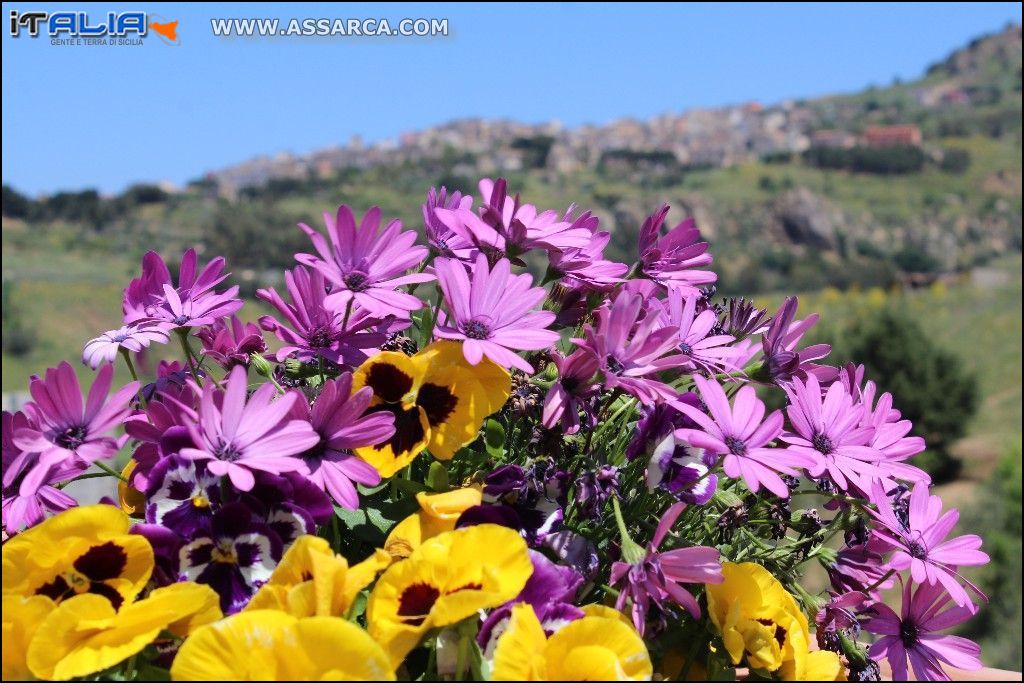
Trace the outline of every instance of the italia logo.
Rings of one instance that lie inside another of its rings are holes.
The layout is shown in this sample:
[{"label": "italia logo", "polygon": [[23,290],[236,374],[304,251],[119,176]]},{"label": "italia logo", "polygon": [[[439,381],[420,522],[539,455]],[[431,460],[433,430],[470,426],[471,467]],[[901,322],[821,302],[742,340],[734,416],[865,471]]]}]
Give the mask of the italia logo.
[{"label": "italia logo", "polygon": [[80,11],[45,12],[41,11],[22,12],[11,10],[9,16],[9,34],[16,38],[25,34],[33,38],[44,36],[54,39],[134,39],[138,41],[152,33],[157,35],[165,44],[180,45],[177,31],[179,20],[166,20],[158,15],[149,15],[141,11],[109,12],[99,16]]}]

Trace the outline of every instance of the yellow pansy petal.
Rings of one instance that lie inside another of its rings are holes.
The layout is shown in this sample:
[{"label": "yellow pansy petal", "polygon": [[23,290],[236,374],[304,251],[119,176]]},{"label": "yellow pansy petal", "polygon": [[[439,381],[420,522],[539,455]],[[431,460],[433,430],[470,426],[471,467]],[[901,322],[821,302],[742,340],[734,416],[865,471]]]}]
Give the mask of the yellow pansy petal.
[{"label": "yellow pansy petal", "polygon": [[424,379],[416,402],[425,409],[431,427],[429,449],[432,455],[443,460],[451,459],[457,450],[476,439],[484,420],[503,406],[510,393],[511,379],[507,371],[486,358],[475,366],[469,365],[462,352],[461,344],[453,341],[438,341],[428,346],[414,358],[424,366]]},{"label": "yellow pansy petal", "polygon": [[421,510],[408,516],[392,529],[385,542],[384,549],[395,559],[407,557],[426,540],[444,532],[454,530],[457,520],[466,509],[481,504],[482,496],[480,489],[469,487],[438,494],[418,493],[416,497]]},{"label": "yellow pansy petal", "polygon": [[130,459],[120,474],[122,478],[118,484],[118,496],[121,509],[129,515],[136,518],[142,518],[144,515],[144,509],[146,500],[144,493],[140,492],[129,483],[132,475],[137,465],[137,460]]},{"label": "yellow pansy petal", "polygon": [[347,613],[357,595],[371,584],[379,574],[390,566],[392,559],[388,553],[381,549],[376,549],[371,556],[359,563],[350,567],[344,578],[344,583],[342,591],[345,607],[343,612]]},{"label": "yellow pansy petal", "polygon": [[517,595],[533,571],[525,542],[517,532],[497,525],[479,525],[442,534],[426,541],[406,559],[395,563],[380,577],[369,599],[367,613],[370,634],[387,650],[396,667],[429,629],[454,624],[482,609],[500,605]]},{"label": "yellow pansy petal", "polygon": [[146,599],[132,606],[135,609],[144,609],[150,612],[161,612],[161,620],[167,621],[166,630],[183,639],[200,627],[220,620],[223,616],[220,606],[220,598],[216,591],[206,585],[187,582],[182,582],[153,590]]},{"label": "yellow pansy petal", "polygon": [[545,670],[544,649],[546,645],[546,637],[542,627],[532,607],[524,602],[513,606],[509,624],[499,638],[495,648],[492,673],[492,680],[501,681],[535,681],[544,680]]},{"label": "yellow pansy petal", "polygon": [[34,635],[49,613],[56,608],[56,604],[48,598],[43,596],[26,597],[18,595],[4,595],[2,606],[3,621],[2,626],[2,680],[24,680],[32,676],[27,664],[27,651]]},{"label": "yellow pansy petal", "polygon": [[297,622],[296,618],[284,612],[268,610],[253,610],[239,613],[198,629],[182,644],[169,671],[173,680],[280,680],[286,662],[293,666],[301,665],[302,653],[297,642],[285,642],[284,633]]},{"label": "yellow pansy petal", "polygon": [[585,617],[567,624],[550,637],[545,650],[548,680],[651,680],[653,667],[645,644],[637,632],[620,621],[598,617]]},{"label": "yellow pansy petal", "polygon": [[618,620],[633,629],[633,624],[629,617],[622,612],[612,607],[599,604],[586,605],[581,608],[585,616],[599,617]]},{"label": "yellow pansy petal", "polygon": [[29,666],[37,677],[63,679],[95,673],[117,664],[140,651],[155,640],[162,630],[166,629],[183,636],[193,628],[220,619],[219,596],[207,586],[190,583],[181,583],[154,590],[146,599],[130,604],[115,612],[108,599],[97,595],[84,594],[65,600],[49,615],[31,644],[28,653]]},{"label": "yellow pansy petal", "polygon": [[430,428],[425,411],[416,405],[406,408],[398,405],[384,404],[379,409],[388,411],[395,415],[395,433],[390,440],[382,444],[354,449],[354,453],[374,467],[383,478],[391,477],[410,463],[426,448],[430,437]]},{"label": "yellow pansy petal", "polygon": [[300,620],[286,632],[302,645],[306,657],[284,660],[291,679],[299,680],[395,680],[395,674],[386,653],[365,631],[354,624],[343,619],[334,617],[313,617]]},{"label": "yellow pansy petal", "polygon": [[837,653],[826,651],[812,651],[807,654],[807,664],[806,669],[801,680],[832,681],[847,681],[846,671]]}]

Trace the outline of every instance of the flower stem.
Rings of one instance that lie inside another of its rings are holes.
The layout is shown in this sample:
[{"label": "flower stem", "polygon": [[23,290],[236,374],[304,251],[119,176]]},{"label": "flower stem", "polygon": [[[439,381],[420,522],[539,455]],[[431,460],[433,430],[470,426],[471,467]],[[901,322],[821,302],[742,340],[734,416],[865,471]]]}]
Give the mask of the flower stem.
[{"label": "flower stem", "polygon": [[192,351],[187,339],[188,333],[184,328],[178,328],[176,332],[186,357],[186,363],[188,364],[190,372],[197,385],[201,386],[200,380]]},{"label": "flower stem", "polygon": [[[124,360],[127,366],[127,368],[133,380],[139,383],[139,377],[133,363],[129,350],[124,347],[120,348],[120,353]],[[147,403],[143,393],[141,382],[140,384],[137,396],[140,404],[144,411],[147,407]]]},{"label": "flower stem", "polygon": [[120,474],[112,468],[101,461],[97,460],[92,464],[95,464],[98,468],[102,470],[108,475],[116,478],[122,482],[127,483],[129,481]]}]

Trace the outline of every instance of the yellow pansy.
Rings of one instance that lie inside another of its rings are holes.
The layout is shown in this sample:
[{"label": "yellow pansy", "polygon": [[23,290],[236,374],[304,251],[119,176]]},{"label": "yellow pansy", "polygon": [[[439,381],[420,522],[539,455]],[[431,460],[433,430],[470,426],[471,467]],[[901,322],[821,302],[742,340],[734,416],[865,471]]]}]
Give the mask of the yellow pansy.
[{"label": "yellow pansy", "polygon": [[600,617],[610,619],[616,619],[631,627],[633,626],[632,622],[629,617],[622,612],[612,607],[599,604],[590,604],[582,607],[581,609],[586,616]]},{"label": "yellow pansy", "polygon": [[139,652],[153,641],[166,629],[181,635],[220,618],[218,594],[207,586],[193,583],[180,583],[154,590],[147,598],[127,605],[116,611],[108,600],[101,596],[87,593],[67,599],[50,612],[40,625],[30,643],[27,652],[28,667],[36,677],[61,680],[93,674],[113,666]]},{"label": "yellow pansy", "polygon": [[254,610],[240,613],[199,629],[183,643],[171,667],[172,680],[395,680],[394,672],[384,651],[367,633],[354,624],[338,617],[319,617],[297,618],[287,613],[273,610]]},{"label": "yellow pansy", "polygon": [[479,488],[462,488],[439,494],[418,493],[416,497],[421,509],[407,517],[394,527],[385,541],[384,548],[393,558],[398,559],[407,557],[426,540],[445,532],[454,530],[456,524],[463,511],[482,503],[482,494]]},{"label": "yellow pansy", "polygon": [[137,461],[130,458],[128,462],[121,472],[121,479],[118,483],[118,498],[120,506],[126,513],[132,517],[140,519],[144,517],[144,511],[146,499],[144,494],[131,485],[132,475],[137,465]]},{"label": "yellow pansy", "polygon": [[835,653],[811,653],[808,621],[796,601],[766,569],[754,563],[723,563],[723,583],[706,585],[709,613],[713,622],[720,632],[733,664],[739,664],[744,658],[752,668],[779,673],[784,680],[822,680],[821,675],[829,673],[828,681],[845,674]]},{"label": "yellow pansy", "polygon": [[285,554],[266,584],[262,586],[247,606],[245,610],[273,609],[285,611],[297,617],[320,616],[346,616],[357,594],[372,582],[378,573],[390,564],[391,556],[379,549],[369,558],[351,567],[343,556],[335,554],[326,540],[315,536],[305,535],[298,538]]},{"label": "yellow pansy", "polygon": [[369,633],[384,647],[396,667],[429,630],[454,624],[484,609],[496,607],[516,597],[533,571],[525,542],[516,531],[496,525],[486,524],[444,533],[427,540],[406,559],[393,564],[379,579],[370,596],[367,608]]},{"label": "yellow pansy", "polygon": [[391,476],[404,467],[426,448],[438,459],[449,460],[458,449],[474,440],[487,416],[500,409],[509,396],[511,384],[509,372],[486,359],[471,367],[463,356],[460,343],[452,341],[437,341],[410,358],[399,352],[382,352],[365,361],[353,374],[353,392],[367,385],[375,391],[370,410],[386,410],[395,416],[395,435],[383,444],[357,449],[355,453],[371,464],[385,477]]},{"label": "yellow pansy", "polygon": [[5,543],[2,552],[2,577],[3,593],[25,596],[42,595],[59,602],[80,594],[90,593],[102,596],[116,609],[131,601],[141,592],[151,575],[154,563],[153,551],[148,541],[141,536],[128,533],[130,522],[125,512],[109,504],[72,508],[48,519]]},{"label": "yellow pansy", "polygon": [[531,605],[522,602],[514,606],[508,626],[499,638],[495,651],[491,680],[529,680],[533,681],[604,680],[629,681],[650,680],[654,671],[645,643],[633,627],[616,617],[587,616],[571,622],[547,638]]},{"label": "yellow pansy", "polygon": [[3,595],[2,610],[3,614],[2,631],[2,680],[24,680],[32,676],[26,661],[28,647],[36,631],[56,605],[52,600],[44,596],[28,596],[12,595]]}]

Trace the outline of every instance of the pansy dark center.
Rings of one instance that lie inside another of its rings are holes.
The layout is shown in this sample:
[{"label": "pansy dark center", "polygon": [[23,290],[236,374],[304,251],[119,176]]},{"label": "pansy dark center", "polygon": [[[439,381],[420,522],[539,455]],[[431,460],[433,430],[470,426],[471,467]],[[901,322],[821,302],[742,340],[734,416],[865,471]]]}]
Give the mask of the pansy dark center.
[{"label": "pansy dark center", "polygon": [[210,501],[204,494],[200,493],[192,497],[191,502],[192,506],[197,509],[206,509],[210,507]]},{"label": "pansy dark center", "polygon": [[376,397],[385,402],[397,403],[413,388],[413,378],[401,369],[385,362],[372,365],[367,372],[366,384],[372,388]]},{"label": "pansy dark center", "polygon": [[356,292],[364,291],[368,286],[369,278],[367,274],[360,271],[353,271],[343,276],[343,281],[346,287],[350,290]]},{"label": "pansy dark center", "polygon": [[606,359],[606,366],[609,371],[614,374],[618,374],[622,372],[624,368],[623,364],[616,358],[612,355],[608,355]]},{"label": "pansy dark center", "polygon": [[445,422],[450,416],[458,404],[458,400],[449,387],[428,382],[423,384],[417,394],[416,405],[422,408],[426,414],[428,422],[431,426],[436,426]]},{"label": "pansy dark center", "polygon": [[833,453],[835,449],[833,442],[825,433],[815,433],[812,439],[812,444],[815,449],[821,453],[827,455]]},{"label": "pansy dark center", "polygon": [[211,558],[212,562],[228,564],[238,564],[239,559],[234,544],[231,539],[220,539],[216,544],[211,551]]},{"label": "pansy dark center", "polygon": [[119,608],[123,602],[121,594],[106,582],[119,578],[127,567],[128,556],[124,548],[113,542],[108,542],[91,547],[79,556],[66,571],[56,575],[53,580],[38,587],[34,593],[46,596],[57,602],[82,593],[93,593],[107,598],[115,609]]},{"label": "pansy dark center", "polygon": [[440,596],[440,591],[435,587],[425,583],[415,583],[404,589],[400,597],[397,615],[408,625],[417,626],[423,623],[436,601]]},{"label": "pansy dark center", "polygon": [[744,441],[733,436],[729,436],[725,438],[725,443],[731,453],[735,455],[742,456],[746,454],[747,450],[747,446]]},{"label": "pansy dark center", "polygon": [[86,427],[81,425],[69,427],[57,435],[54,441],[57,445],[68,450],[75,450],[84,443],[88,434]]},{"label": "pansy dark center", "polygon": [[768,627],[775,626],[774,634],[772,635],[781,649],[784,645],[786,634],[786,629],[772,620],[766,619],[758,619],[757,621],[763,625]]},{"label": "pansy dark center", "polygon": [[902,621],[900,628],[900,637],[905,647],[910,648],[914,647],[918,642],[919,629],[913,622],[907,621]]},{"label": "pansy dark center", "polygon": [[490,338],[490,329],[487,324],[479,320],[471,320],[463,323],[461,327],[463,333],[468,339],[484,340]]}]

